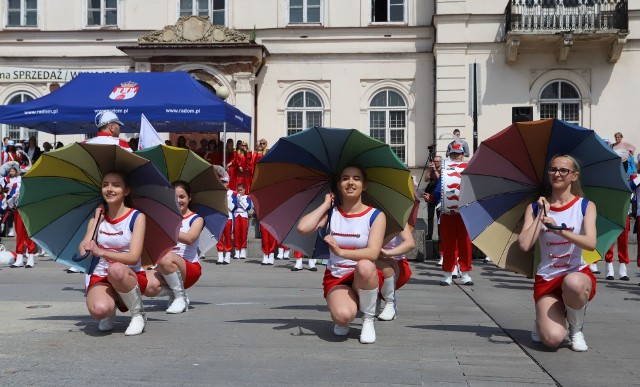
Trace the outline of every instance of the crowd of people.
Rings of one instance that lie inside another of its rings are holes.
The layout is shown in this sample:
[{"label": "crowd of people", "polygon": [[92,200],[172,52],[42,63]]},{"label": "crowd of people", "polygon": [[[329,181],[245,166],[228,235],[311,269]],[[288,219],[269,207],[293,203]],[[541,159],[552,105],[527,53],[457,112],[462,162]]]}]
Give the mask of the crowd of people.
[{"label": "crowd of people", "polygon": [[[86,277],[86,305],[91,316],[97,320],[99,331],[111,331],[114,326],[116,309],[131,312],[131,320],[124,335],[137,335],[143,332],[147,322],[142,297],[169,296],[166,313],[179,314],[188,311],[190,302],[186,291],[197,282],[202,273],[198,243],[205,221],[189,206],[192,199],[190,183],[183,181],[172,182],[183,218],[176,247],[157,261],[152,270],[144,270],[140,262],[146,225],[145,215],[132,206],[129,199],[131,191],[127,176],[115,170],[103,175],[101,186],[104,204],[99,206],[88,225],[85,237],[78,247],[80,254],[88,253],[100,259],[94,271]],[[412,272],[405,255],[415,247],[411,225],[407,224],[400,233],[383,246],[387,219],[384,212],[363,202],[363,195],[367,188],[367,172],[358,165],[347,165],[337,176],[336,191],[326,195],[322,204],[298,220],[297,229],[302,235],[320,232],[330,252],[323,279],[324,296],[337,336],[347,336],[359,310],[362,315],[361,343],[376,343],[375,321],[389,321],[397,318],[398,290],[408,282]],[[587,265],[583,259],[582,250],[594,250],[596,245],[596,205],[583,197],[580,182],[580,164],[569,155],[557,155],[546,167],[552,194],[540,198],[525,209],[523,228],[517,241],[524,252],[540,245],[541,261],[536,271],[533,292],[536,317],[531,334],[532,340],[553,348],[559,347],[568,331],[573,351],[584,351],[588,349],[583,332],[587,304],[595,297],[597,264]],[[458,209],[461,186],[461,173],[466,168],[469,149],[456,128],[453,141],[448,145],[445,161],[439,155],[430,160],[423,199],[427,202],[428,222],[427,238],[431,240],[436,222],[440,239],[442,276],[440,285],[449,286],[458,275],[462,285],[472,286],[472,244]],[[200,145],[181,136],[176,146],[192,150],[226,172],[218,175],[226,188],[229,214],[224,231],[217,244],[218,265],[228,265],[232,259],[247,259],[248,224],[253,211],[253,204],[249,194],[255,165],[268,150],[266,140],[259,140],[254,152],[249,150],[246,142],[227,140],[227,153],[216,140],[201,140]],[[3,161],[17,161],[3,180],[3,208],[14,208],[20,184],[20,161],[13,142],[7,140],[2,152]],[[98,135],[86,143],[117,145],[131,152],[130,144],[118,138],[122,124],[114,113],[106,112],[97,116]],[[15,267],[34,267],[35,244],[29,238],[16,210],[14,218],[17,239]],[[611,145],[628,169],[631,187],[636,190],[635,204],[640,200],[640,176],[636,173],[633,158],[635,147],[622,142],[622,133],[616,133],[616,142]],[[288,259],[290,250],[275,239],[264,226],[260,225],[263,257],[262,265],[273,265],[276,252],[279,259]],[[629,262],[627,240],[630,221],[618,242],[619,279],[628,282],[626,266]],[[42,154],[33,138],[29,141],[24,152],[31,161]],[[606,256],[608,281],[613,279],[613,245]],[[302,270],[302,253],[294,251],[295,265],[291,271]],[[638,205],[633,205],[629,218],[638,216]],[[309,257],[309,270],[316,271],[315,260]]]}]

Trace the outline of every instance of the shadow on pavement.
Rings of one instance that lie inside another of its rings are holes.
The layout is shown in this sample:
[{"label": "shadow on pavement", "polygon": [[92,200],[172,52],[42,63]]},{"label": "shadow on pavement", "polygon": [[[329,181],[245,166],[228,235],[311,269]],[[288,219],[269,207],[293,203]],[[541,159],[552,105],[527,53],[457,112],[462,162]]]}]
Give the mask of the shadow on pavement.
[{"label": "shadow on pavement", "polygon": [[322,340],[329,342],[342,342],[348,339],[359,339],[360,329],[351,329],[348,336],[337,336],[333,334],[333,322],[325,320],[296,319],[258,319],[240,320],[226,321],[232,323],[261,324],[274,325],[273,330],[297,330],[294,332],[290,332],[291,336],[316,336]]}]

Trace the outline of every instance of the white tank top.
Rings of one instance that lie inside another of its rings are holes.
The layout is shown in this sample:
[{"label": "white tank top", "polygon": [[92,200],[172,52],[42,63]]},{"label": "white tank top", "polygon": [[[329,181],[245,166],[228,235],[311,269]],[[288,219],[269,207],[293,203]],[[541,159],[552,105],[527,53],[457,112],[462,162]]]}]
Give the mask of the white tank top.
[{"label": "white tank top", "polygon": [[[394,248],[401,244],[403,240],[402,239],[400,235],[398,235],[391,240],[383,247],[385,250],[389,250]],[[402,255],[393,256],[394,260],[400,261],[406,259],[406,255],[404,254],[400,254]]]},{"label": "white tank top", "polygon": [[441,192],[442,204],[442,212],[448,214],[458,213],[460,191],[461,175],[462,171],[466,168],[468,163],[465,161],[458,161],[446,160],[441,170],[442,182]]},{"label": "white tank top", "polygon": [[[584,268],[586,264],[582,257],[582,249],[563,238],[547,230],[546,226],[542,225],[542,228],[538,238],[541,261],[537,269],[537,275],[541,276],[544,280],[550,280],[559,276],[578,271]],[[584,199],[576,196],[571,202],[561,208],[555,207],[551,207],[547,214],[548,216],[553,218],[558,225],[565,223],[570,230],[576,234],[581,234],[583,227],[583,216],[582,203]]]},{"label": "white tank top", "polygon": [[[104,220],[101,221],[99,228],[96,242],[100,248],[111,251],[122,252],[128,252],[130,247],[130,243],[132,235],[132,222],[139,212],[134,209],[130,209],[126,214],[119,218],[114,220],[109,219],[105,214]],[[101,257],[94,270],[93,274],[100,276],[106,276],[108,267],[113,263],[106,259]],[[144,271],[142,270],[140,257],[135,265],[128,265],[133,271],[137,272]]]},{"label": "white tank top", "polygon": [[[353,250],[364,248],[368,245],[369,232],[371,225],[380,211],[370,206],[364,211],[358,214],[345,214],[335,206],[332,211],[330,227],[332,235],[341,248]],[[330,256],[328,266],[333,276],[339,278],[343,277],[353,271],[357,262],[337,256],[330,251]]]},{"label": "white tank top", "polygon": [[[171,251],[180,256],[184,259],[192,263],[199,263],[199,258],[197,252],[199,241],[200,235],[191,245],[186,245],[185,243],[179,242]],[[183,217],[181,225],[180,232],[184,233],[188,232],[192,224],[196,219],[200,217],[197,213],[193,213],[184,217]]]}]

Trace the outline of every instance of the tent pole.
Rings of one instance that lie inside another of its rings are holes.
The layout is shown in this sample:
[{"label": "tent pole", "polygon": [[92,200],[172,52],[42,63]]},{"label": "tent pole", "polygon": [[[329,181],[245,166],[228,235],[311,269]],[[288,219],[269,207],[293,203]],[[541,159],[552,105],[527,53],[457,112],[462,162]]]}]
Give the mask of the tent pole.
[{"label": "tent pole", "polygon": [[226,129],[226,120],[223,124],[223,136],[224,140],[223,147],[223,167],[225,171],[227,170],[226,153],[226,144],[227,140],[226,135],[227,134]]}]

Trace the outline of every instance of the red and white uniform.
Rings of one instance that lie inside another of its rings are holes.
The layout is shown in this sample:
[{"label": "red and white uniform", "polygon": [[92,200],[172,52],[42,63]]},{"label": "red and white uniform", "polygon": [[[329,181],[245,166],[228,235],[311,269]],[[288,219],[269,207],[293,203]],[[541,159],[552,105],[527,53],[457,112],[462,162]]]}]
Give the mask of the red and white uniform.
[{"label": "red and white uniform", "polygon": [[[36,251],[36,245],[34,241],[29,238],[26,228],[21,218],[19,211],[13,211],[16,240],[16,245],[15,250],[16,254],[24,254],[26,249],[28,254],[34,254]],[[9,192],[5,194],[3,202],[3,208],[6,209],[8,207],[15,209],[20,192],[21,184],[21,176],[11,177],[7,176],[3,180],[5,187],[9,188]]]},{"label": "red and white uniform", "polygon": [[[595,294],[596,281],[588,266],[582,257],[582,248],[551,232],[543,225],[539,235],[538,241],[540,253],[540,262],[537,269],[534,287],[534,297],[536,301],[545,294],[555,294],[561,299],[561,287],[564,276],[571,273],[580,271],[589,276],[592,280],[591,300]],[[583,210],[583,198],[576,196],[573,200],[563,207],[551,207],[547,213],[557,224],[566,224],[569,230],[577,235],[582,233],[584,215]]]},{"label": "red and white uniform", "polygon": [[[578,271],[588,266],[582,258],[582,248],[551,232],[543,225],[539,236],[540,260],[537,270],[537,275],[548,281],[556,277]],[[572,201],[563,207],[551,207],[547,213],[549,217],[553,218],[557,224],[565,223],[574,234],[581,234],[584,216],[582,212],[582,198],[576,196]]]},{"label": "red and white uniform", "polygon": [[85,141],[85,143],[90,144],[116,145],[118,145],[131,153],[132,151],[127,141],[112,136],[106,132],[98,132],[96,136],[90,139]]},{"label": "red and white uniform", "polygon": [[[620,234],[617,239],[617,244],[618,246],[617,251],[618,259],[620,263],[629,264],[630,260],[629,256],[629,252],[628,239],[630,230],[631,210],[631,206],[630,204],[625,226],[625,227]],[[613,262],[614,254],[614,249],[615,243],[613,243],[605,254],[605,262]]]},{"label": "red and white uniform", "polygon": [[260,223],[261,241],[261,245],[263,254],[270,254],[274,252],[277,246],[277,242],[274,236],[270,234],[268,230]]},{"label": "red and white uniform", "polygon": [[252,201],[248,195],[241,195],[237,194],[236,199],[237,205],[234,210],[234,243],[236,251],[239,251],[243,248],[247,248],[248,228],[248,212],[252,207]]},{"label": "red and white uniform", "polygon": [[456,254],[459,258],[460,270],[463,272],[471,271],[472,251],[472,245],[467,231],[459,211],[459,201],[461,186],[461,173],[469,164],[465,161],[444,160],[441,172],[441,198],[442,202],[440,222],[441,243],[441,247],[443,255],[443,261],[442,270],[445,272],[453,272],[456,262]]},{"label": "red and white uniform", "polygon": [[[99,226],[96,242],[99,247],[106,250],[118,252],[128,252],[132,236],[133,224],[140,211],[131,208],[127,213],[117,219],[111,219],[105,214],[104,219]],[[107,276],[108,269],[112,262],[106,259],[101,257],[93,272],[93,276],[98,276],[103,277]],[[136,264],[128,266],[135,272],[144,272],[141,266],[141,259],[139,258]]]},{"label": "red and white uniform", "polygon": [[233,219],[236,200],[236,195],[234,191],[228,188],[227,193],[227,200],[228,208],[229,212],[227,221],[224,228],[223,233],[220,238],[216,245],[218,252],[230,252],[232,248],[232,239]]},{"label": "red and white uniform", "polygon": [[[393,256],[397,263],[399,268],[399,272],[397,274],[396,285],[394,286],[398,289],[408,282],[412,274],[408,261],[405,254],[400,254],[402,255]],[[399,234],[386,244],[383,248],[386,250],[390,250],[398,246],[403,240]]]},{"label": "red and white uniform", "polygon": [[[368,244],[369,232],[372,224],[380,212],[380,210],[370,207],[358,214],[345,214],[338,207],[334,207],[331,214],[330,225],[331,234],[342,249],[355,250],[365,248]],[[330,255],[323,281],[324,295],[326,297],[330,289],[337,285],[344,284],[351,285],[357,262],[336,255],[330,250]],[[383,281],[382,271],[378,270],[379,282],[380,288]]]},{"label": "red and white uniform", "polygon": [[[189,288],[195,284],[202,274],[202,270],[197,252],[200,235],[191,245],[180,242],[173,248],[172,252],[182,257],[185,261],[185,266],[186,270],[185,274],[184,285],[185,289]],[[183,217],[180,230],[181,233],[188,233],[194,221],[201,216],[193,212],[192,214]]]},{"label": "red and white uniform", "polygon": [[0,155],[1,160],[1,164],[5,164],[7,162],[12,161],[16,161],[20,163],[22,162],[21,157],[14,152],[12,152],[2,151]]},{"label": "red and white uniform", "polygon": [[[199,263],[199,259],[197,251],[198,246],[199,242],[199,235],[198,238],[190,245],[180,242],[173,248],[172,252],[180,256],[187,261],[193,263]],[[183,217],[180,230],[181,233],[188,233],[193,223],[196,219],[201,217],[197,214],[193,213],[184,217]]]}]

